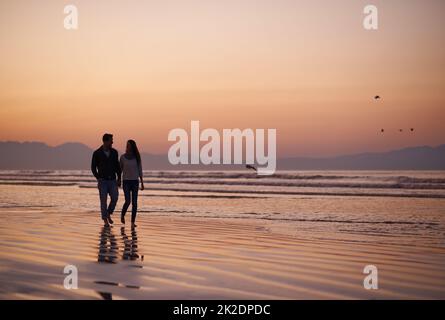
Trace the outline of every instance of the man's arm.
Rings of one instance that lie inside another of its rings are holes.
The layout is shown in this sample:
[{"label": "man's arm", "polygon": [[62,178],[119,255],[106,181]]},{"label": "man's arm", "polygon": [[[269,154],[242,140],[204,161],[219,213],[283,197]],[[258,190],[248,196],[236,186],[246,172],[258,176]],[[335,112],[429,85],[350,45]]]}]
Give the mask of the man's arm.
[{"label": "man's arm", "polygon": [[92,156],[91,167],[91,171],[93,175],[94,175],[96,179],[99,179],[99,175],[97,169],[97,156],[95,151]]},{"label": "man's arm", "polygon": [[117,178],[120,185],[121,179],[121,173],[122,175],[121,165],[119,161],[119,156],[117,150],[115,151],[116,155],[115,160],[115,164],[114,164],[117,176]]},{"label": "man's arm", "polygon": [[122,173],[123,169],[123,164],[124,166],[123,162],[122,155],[120,159],[119,158],[119,163],[121,171]]}]

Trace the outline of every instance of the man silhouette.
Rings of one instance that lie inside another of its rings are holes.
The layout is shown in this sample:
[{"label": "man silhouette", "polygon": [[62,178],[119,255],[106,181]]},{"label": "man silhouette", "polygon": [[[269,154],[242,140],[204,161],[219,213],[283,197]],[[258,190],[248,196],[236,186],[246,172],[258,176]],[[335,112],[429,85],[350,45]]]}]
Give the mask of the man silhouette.
[{"label": "man silhouette", "polygon": [[[91,164],[91,170],[96,179],[97,179],[100,199],[101,215],[102,219],[106,227],[110,224],[114,224],[111,218],[117,203],[118,197],[118,187],[121,183],[121,170],[118,158],[118,151],[112,148],[113,140],[113,135],[107,133],[103,135],[103,145],[93,153]],[[109,194],[110,196],[110,202],[107,208],[107,200]]]}]

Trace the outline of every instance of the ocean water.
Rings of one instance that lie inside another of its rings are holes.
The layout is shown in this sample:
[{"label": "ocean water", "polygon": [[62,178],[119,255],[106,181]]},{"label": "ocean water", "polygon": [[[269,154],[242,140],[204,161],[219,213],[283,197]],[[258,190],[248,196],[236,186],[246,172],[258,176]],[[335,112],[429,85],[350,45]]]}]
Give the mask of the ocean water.
[{"label": "ocean water", "polygon": [[[271,176],[257,176],[254,172],[144,171],[146,190],[139,193],[139,220],[147,216],[175,216],[205,219],[231,219],[239,221],[260,223],[267,231],[284,233],[310,239],[330,239],[353,243],[358,242],[426,247],[445,247],[445,171],[283,171]],[[87,212],[100,218],[98,194],[95,180],[89,171],[49,171],[15,170],[11,171],[0,171],[0,211],[20,211],[47,212]],[[123,202],[123,194],[121,190],[116,211],[118,215]]]}]

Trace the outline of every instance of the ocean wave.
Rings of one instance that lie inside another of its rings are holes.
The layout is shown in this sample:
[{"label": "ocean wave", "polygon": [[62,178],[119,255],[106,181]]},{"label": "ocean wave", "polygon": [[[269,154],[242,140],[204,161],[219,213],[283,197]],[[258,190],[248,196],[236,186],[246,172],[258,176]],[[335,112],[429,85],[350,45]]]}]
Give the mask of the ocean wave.
[{"label": "ocean wave", "polygon": [[[335,219],[312,219],[288,217],[280,217],[280,213],[271,213],[266,216],[262,213],[239,213],[235,215],[206,215],[188,212],[189,211],[162,211],[162,213],[170,214],[171,213],[178,213],[183,214],[184,217],[196,218],[233,219],[251,219],[251,216],[258,220],[281,221],[293,222],[314,223],[329,223],[352,224],[388,225],[410,225],[435,227],[440,225],[439,223],[433,222],[412,221],[400,220],[378,220],[374,221],[370,220],[357,220]],[[160,213],[160,210],[151,210],[146,213]]]},{"label": "ocean wave", "polygon": [[[355,197],[353,196],[362,197],[391,197],[414,198],[422,198],[445,199],[445,194],[405,193],[396,193],[360,192],[362,193],[354,192],[331,192],[327,191],[311,192],[300,191],[270,190],[233,190],[211,189],[213,190],[205,189],[194,189],[172,188],[156,188],[151,187],[145,189],[148,190],[182,192],[203,192],[218,193],[241,194],[258,194],[263,195],[294,196],[342,196]],[[83,188],[95,188],[92,186],[80,186]],[[149,196],[147,195],[141,194],[141,196]]]},{"label": "ocean wave", "polygon": [[445,190],[445,184],[425,183],[381,183],[359,182],[355,183],[347,182],[330,183],[326,182],[294,182],[272,181],[238,181],[198,180],[184,180],[162,179],[164,180],[148,181],[146,183],[167,184],[179,184],[202,185],[216,185],[239,186],[259,186],[282,187],[308,187],[331,188],[349,188],[372,189],[420,189],[441,190]]},{"label": "ocean wave", "polygon": [[[390,189],[435,190],[445,190],[445,183],[437,182],[432,182],[423,178],[421,182],[363,182],[365,181],[357,182],[344,181],[342,182],[315,182],[311,181],[307,182],[301,181],[266,181],[262,180],[256,181],[215,179],[150,179],[145,176],[146,184],[162,184],[166,185],[170,184],[183,185],[210,185],[233,186],[247,186],[270,187],[275,187],[326,188],[342,188],[365,189]],[[78,185],[85,183],[96,183],[95,179],[91,178],[85,179],[69,179],[41,178],[37,179],[33,178],[13,177],[1,177],[0,183],[28,184],[32,183],[41,184],[46,183],[54,185],[58,183],[64,184]],[[412,180],[402,180],[404,181],[413,181]]]},{"label": "ocean wave", "polygon": [[[182,172],[172,171],[144,171],[144,177],[149,178],[156,178],[168,180],[200,179],[209,180],[285,180],[307,180],[311,181],[316,180],[347,180],[382,181],[389,182],[413,184],[445,184],[445,178],[431,177],[412,177],[404,175],[368,174],[361,175],[353,174],[340,174],[336,175],[330,174],[313,174],[291,173],[279,173],[269,176],[263,176],[252,173],[230,172],[218,172],[186,171]],[[83,177],[91,179],[93,178],[89,171],[38,171],[4,171],[0,172],[0,178],[6,179],[21,178],[34,178],[34,177],[54,179],[58,177],[66,177],[81,178]],[[441,172],[443,176],[445,173]]]},{"label": "ocean wave", "polygon": [[193,198],[214,199],[265,199],[270,197],[260,196],[251,196],[245,195],[247,196],[237,195],[191,195],[171,194],[147,194],[143,196],[150,197],[157,197],[178,198]]},{"label": "ocean wave", "polygon": [[13,185],[32,186],[80,186],[76,183],[74,183],[66,182],[68,183],[54,182],[34,181],[0,181],[0,185]]}]

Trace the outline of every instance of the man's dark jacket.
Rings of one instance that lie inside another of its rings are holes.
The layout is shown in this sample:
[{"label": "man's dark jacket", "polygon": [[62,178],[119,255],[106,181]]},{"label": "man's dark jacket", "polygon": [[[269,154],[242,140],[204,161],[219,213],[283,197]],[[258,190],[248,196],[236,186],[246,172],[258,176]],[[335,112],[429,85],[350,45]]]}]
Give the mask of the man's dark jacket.
[{"label": "man's dark jacket", "polygon": [[119,180],[121,177],[121,170],[118,157],[118,152],[113,148],[109,148],[110,154],[108,158],[102,147],[101,147],[94,152],[92,157],[91,166],[91,170],[96,179],[115,180],[117,176]]}]

